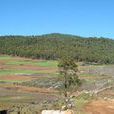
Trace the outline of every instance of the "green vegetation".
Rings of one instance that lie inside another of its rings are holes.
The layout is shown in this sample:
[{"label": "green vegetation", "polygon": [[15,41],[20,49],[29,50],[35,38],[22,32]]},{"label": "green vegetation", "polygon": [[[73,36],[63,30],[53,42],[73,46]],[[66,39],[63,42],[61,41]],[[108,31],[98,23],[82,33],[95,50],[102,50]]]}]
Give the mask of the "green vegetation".
[{"label": "green vegetation", "polygon": [[62,82],[62,86],[59,87],[62,91],[65,101],[64,100],[65,108],[66,109],[70,108],[68,106],[70,101],[70,97],[72,93],[72,92],[76,92],[78,87],[81,85],[81,82],[77,74],[78,70],[78,68],[77,64],[76,64],[74,59],[71,59],[73,58],[66,55],[64,55],[60,60],[58,65],[59,69],[59,72],[61,77],[60,77],[62,81],[60,82]]},{"label": "green vegetation", "polygon": [[[0,53],[3,54],[7,54],[15,56],[27,57],[30,58],[54,60],[60,58],[64,52],[65,52],[70,55],[77,61],[93,62],[103,64],[110,64],[114,63],[114,52],[113,54],[114,46],[114,40],[102,38],[83,38],[78,36],[59,34],[47,34],[49,35],[35,36],[1,36],[0,39]],[[42,64],[44,67],[47,63],[46,64]]]},{"label": "green vegetation", "polygon": [[0,60],[5,60],[14,59],[10,56],[6,55],[0,55]]},{"label": "green vegetation", "polygon": [[[77,97],[71,95],[73,91],[77,91],[76,85],[79,84],[74,82],[79,82],[78,76],[82,79],[82,85],[79,89],[79,93],[82,90],[92,91],[96,88],[108,86],[114,82],[112,77],[114,73],[114,65],[108,63],[113,63],[113,55],[112,51],[114,47],[111,45],[110,53],[108,52],[110,47],[106,47],[111,43],[113,44],[113,40],[105,39],[101,38],[101,39],[91,39],[76,38],[76,36],[72,36],[71,39],[66,35],[63,39],[63,36],[59,35],[55,38],[54,34],[52,35],[30,37],[26,37],[22,38],[22,36],[7,36],[7,38],[0,38],[0,44],[2,40],[5,45],[2,46],[0,45],[0,54],[8,54],[13,56],[1,55],[0,58],[0,84],[3,85],[8,84],[8,87],[3,88],[1,85],[1,89],[0,100],[2,102],[26,103],[25,102],[35,103],[39,103],[37,110],[39,110],[39,107],[43,107],[47,103],[49,105],[49,109],[55,108],[59,109],[63,105],[65,104],[64,101],[68,100],[68,103],[72,103],[72,101],[75,105],[76,114],[86,114],[82,110],[86,104],[94,98],[88,93],[83,93]],[[41,88],[41,90],[45,89],[50,91],[51,90],[55,90],[57,91],[59,87],[63,87],[64,85],[65,95],[67,92],[69,97],[63,101],[58,102],[58,98],[61,99],[61,94],[51,93],[47,94],[49,93],[42,91],[40,95],[40,88],[38,91],[36,90],[30,92],[22,91],[16,87],[17,88],[11,88],[10,85],[11,84],[14,86],[28,86],[28,91],[32,87]],[[18,79],[17,77],[26,76],[31,76],[30,79]],[[24,57],[33,58],[33,60],[24,58],[14,57],[15,56],[20,56]],[[57,68],[57,64],[59,67],[60,74],[58,78]],[[79,68],[75,63],[78,61],[85,61],[83,62],[79,62]],[[77,75],[77,70],[78,72],[77,66],[81,72]],[[110,41],[105,44],[103,40]],[[100,65],[102,63],[108,64],[109,65]],[[66,58],[70,55],[72,59]],[[88,51],[93,53],[87,54]],[[60,60],[58,65],[57,59]],[[61,56],[65,56],[61,60]],[[105,57],[109,57],[108,61]],[[28,41],[28,44],[24,43]],[[50,59],[48,60],[42,60],[44,59]],[[12,78],[9,78],[11,74]],[[36,78],[32,78],[33,75]],[[99,62],[100,64],[95,64]],[[13,76],[17,78],[15,78],[14,80]],[[88,47],[87,49],[87,45],[89,45]],[[61,36],[62,38],[58,37]],[[91,45],[89,44],[94,43]],[[51,94],[53,95],[50,97]],[[107,81],[108,78],[108,83]]]},{"label": "green vegetation", "polygon": [[28,75],[32,74],[43,73],[43,71],[39,71],[27,70],[16,70],[12,69],[14,70],[7,69],[9,70],[4,69],[6,70],[0,70],[0,75],[17,75],[21,74],[19,75],[24,74],[30,74]]},{"label": "green vegetation", "polygon": [[32,65],[44,67],[57,67],[57,61],[42,61],[44,60],[40,61],[36,62],[38,61],[34,61],[28,60],[30,61],[25,60],[22,60],[18,61],[12,61],[5,63],[8,65]]},{"label": "green vegetation", "polygon": [[58,65],[60,74],[61,77],[60,77],[62,81],[63,85],[62,89],[63,89],[64,98],[65,96],[66,98],[69,97],[68,94],[68,92],[72,92],[73,90],[76,91],[78,86],[82,83],[81,82],[77,74],[78,70],[78,67],[74,60],[70,57],[65,56],[61,58]]},{"label": "green vegetation", "polygon": [[38,66],[45,67],[57,67],[58,62],[56,61],[41,61],[37,63]]},{"label": "green vegetation", "polygon": [[76,108],[79,110],[83,108],[91,99],[92,101],[92,96],[89,95],[91,94],[87,94],[86,93],[82,94],[75,99]]},{"label": "green vegetation", "polygon": [[48,60],[50,61],[46,60],[35,61],[29,60],[23,60],[25,59],[21,60],[15,60],[15,58],[7,55],[3,56],[2,54],[0,57],[0,60],[9,60],[4,64],[9,65],[30,65],[42,67],[57,67],[58,62],[53,60],[54,61]]}]

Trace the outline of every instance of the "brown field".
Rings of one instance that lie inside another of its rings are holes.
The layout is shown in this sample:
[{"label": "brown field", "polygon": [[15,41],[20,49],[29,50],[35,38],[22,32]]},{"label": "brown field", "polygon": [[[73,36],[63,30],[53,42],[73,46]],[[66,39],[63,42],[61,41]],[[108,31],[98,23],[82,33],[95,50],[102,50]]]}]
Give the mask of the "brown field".
[{"label": "brown field", "polygon": [[11,75],[9,76],[4,76],[0,77],[0,80],[7,80],[5,81],[10,80],[15,81],[15,80],[19,81],[23,81],[24,80],[29,81],[35,79],[37,77],[27,76],[19,76]]},{"label": "brown field", "polygon": [[85,106],[85,112],[86,110],[87,114],[114,114],[114,100],[109,100],[111,101],[107,100],[106,101],[104,100],[95,100],[97,101],[93,101],[87,104],[86,108]]},{"label": "brown field", "polygon": [[[46,61],[42,60],[35,60],[23,58],[17,57],[11,57],[2,55],[4,56],[2,57],[0,57],[0,109],[7,109],[7,108],[12,106],[13,105],[20,104],[20,105],[24,103],[29,103],[34,102],[41,103],[48,100],[49,101],[56,99],[57,97],[56,93],[58,92],[54,90],[54,89],[34,87],[25,86],[21,85],[21,82],[26,82],[34,80],[39,80],[40,78],[44,78],[49,76],[49,74],[53,74],[56,73],[57,69],[57,67],[49,67],[45,66],[43,68],[42,64],[42,62],[44,66],[45,64],[43,63]],[[37,65],[38,62],[41,62],[41,65]]]}]

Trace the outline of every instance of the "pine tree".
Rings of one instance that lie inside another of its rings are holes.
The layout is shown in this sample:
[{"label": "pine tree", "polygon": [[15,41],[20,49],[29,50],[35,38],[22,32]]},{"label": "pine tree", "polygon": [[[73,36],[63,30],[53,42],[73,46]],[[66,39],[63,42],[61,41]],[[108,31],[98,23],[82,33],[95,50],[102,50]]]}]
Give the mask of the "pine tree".
[{"label": "pine tree", "polygon": [[65,101],[64,104],[65,102],[65,107],[68,108],[68,105],[70,97],[72,93],[73,92],[77,91],[77,89],[81,84],[81,82],[77,74],[78,70],[78,67],[74,60],[75,59],[73,59],[69,56],[63,56],[59,61],[59,62],[58,66],[60,75],[62,79],[62,87],[61,85],[62,92],[64,96]]}]

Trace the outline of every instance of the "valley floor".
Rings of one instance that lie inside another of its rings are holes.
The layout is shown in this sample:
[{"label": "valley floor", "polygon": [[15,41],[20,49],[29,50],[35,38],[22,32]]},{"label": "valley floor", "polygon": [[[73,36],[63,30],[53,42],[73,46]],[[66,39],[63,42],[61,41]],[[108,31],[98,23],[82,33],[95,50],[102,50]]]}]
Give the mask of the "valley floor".
[{"label": "valley floor", "polygon": [[[58,108],[62,103],[60,99],[62,95],[55,89],[58,85],[58,74],[57,61],[37,60],[28,59],[24,58],[7,56],[8,55],[1,55],[0,58],[0,109],[9,109],[13,107],[14,111],[18,107],[23,107],[23,106],[27,107],[29,105],[30,110],[34,110],[39,111],[46,108],[49,109],[54,108],[58,109]],[[75,100],[76,108],[75,107],[76,114],[114,114],[114,65],[90,65],[86,64],[78,63],[79,67],[79,77],[83,80],[83,84],[78,93],[79,94],[81,95],[77,96],[77,92],[73,94],[77,97],[73,100]],[[97,91],[103,88],[110,87],[108,86],[112,86],[112,88],[108,89],[97,94],[97,96],[91,96],[88,92]],[[86,89],[86,93],[80,94],[83,90],[85,91]]]}]

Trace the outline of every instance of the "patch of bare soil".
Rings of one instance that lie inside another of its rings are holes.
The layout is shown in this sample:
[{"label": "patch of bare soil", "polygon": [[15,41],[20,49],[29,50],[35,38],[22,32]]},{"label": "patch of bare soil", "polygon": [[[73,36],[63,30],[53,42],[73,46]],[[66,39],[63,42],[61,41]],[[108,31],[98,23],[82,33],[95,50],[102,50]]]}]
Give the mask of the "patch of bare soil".
[{"label": "patch of bare soil", "polygon": [[29,81],[35,79],[35,77],[30,76],[32,77],[26,76],[20,76],[11,75],[7,76],[2,76],[1,75],[0,80],[4,80],[9,81],[7,80],[16,81]]},{"label": "patch of bare soil", "polygon": [[108,100],[110,101],[106,100],[108,101],[102,100],[95,100],[97,101],[93,101],[87,104],[86,108],[85,106],[85,111],[89,114],[114,114],[114,100]]},{"label": "patch of bare soil", "polygon": [[[16,69],[31,70],[50,70],[50,68],[46,67],[48,68],[44,67],[37,66],[31,65],[16,65],[16,67],[12,65],[11,67],[10,65],[11,68]],[[51,69],[51,70],[55,70],[54,71],[58,69],[52,68]]]},{"label": "patch of bare soil", "polygon": [[30,70],[39,71],[43,71],[47,73],[53,73],[57,72],[58,69],[57,68],[53,68],[43,67],[31,65],[5,65],[5,61],[4,63],[0,63],[0,69],[3,69],[1,70],[5,69],[9,69],[13,70],[11,69],[24,70]]}]

